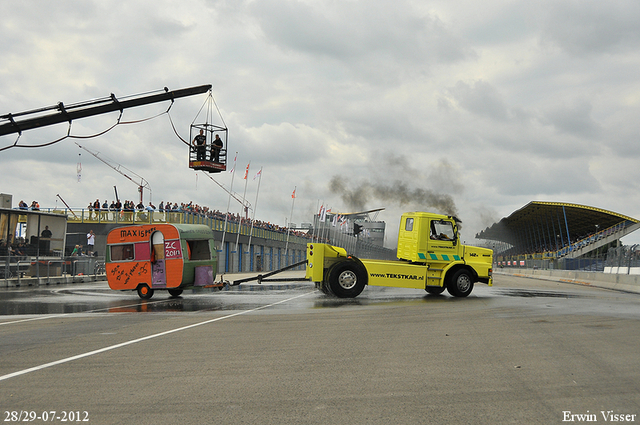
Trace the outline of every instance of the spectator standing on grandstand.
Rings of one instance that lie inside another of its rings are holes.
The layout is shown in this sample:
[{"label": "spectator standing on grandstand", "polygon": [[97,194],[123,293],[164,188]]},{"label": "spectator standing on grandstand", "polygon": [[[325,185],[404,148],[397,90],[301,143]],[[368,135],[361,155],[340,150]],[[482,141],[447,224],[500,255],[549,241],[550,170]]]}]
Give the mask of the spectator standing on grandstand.
[{"label": "spectator standing on grandstand", "polygon": [[148,211],[149,217],[148,217],[151,221],[153,218],[153,216],[156,208],[155,207],[150,201],[149,204],[146,208],[147,213]]},{"label": "spectator standing on grandstand", "polygon": [[119,216],[122,209],[122,204],[119,199],[117,199],[115,205],[116,214],[114,216],[114,220],[118,219],[117,218],[117,216]]},{"label": "spectator standing on grandstand", "polygon": [[100,215],[101,205],[99,199],[95,199],[97,200],[93,203],[93,208],[95,213],[96,219],[99,219],[101,214]]}]

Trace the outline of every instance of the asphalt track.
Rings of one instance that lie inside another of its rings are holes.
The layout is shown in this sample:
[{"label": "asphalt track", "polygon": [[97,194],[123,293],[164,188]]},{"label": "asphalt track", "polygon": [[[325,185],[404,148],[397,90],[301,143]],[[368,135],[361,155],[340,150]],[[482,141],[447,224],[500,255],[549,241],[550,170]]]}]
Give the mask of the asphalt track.
[{"label": "asphalt track", "polygon": [[493,288],[478,284],[469,298],[459,299],[406,289],[368,288],[355,300],[332,299],[318,292],[310,284],[248,285],[229,292],[191,291],[174,300],[159,292],[149,301],[139,300],[135,294],[110,291],[105,283],[0,289],[0,412],[2,421],[39,423],[84,422],[96,424],[255,424],[557,424],[594,419],[602,424],[608,411],[632,422],[640,422],[640,295],[563,283],[496,275]]}]

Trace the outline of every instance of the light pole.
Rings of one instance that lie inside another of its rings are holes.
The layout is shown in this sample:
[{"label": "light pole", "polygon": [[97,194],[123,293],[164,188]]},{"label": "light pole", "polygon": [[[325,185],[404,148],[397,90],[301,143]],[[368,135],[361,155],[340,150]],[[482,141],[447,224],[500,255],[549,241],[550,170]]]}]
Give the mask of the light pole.
[{"label": "light pole", "polygon": [[[597,271],[598,267],[597,268],[599,255],[598,256],[599,247],[596,248],[596,253],[595,270],[593,271]],[[599,229],[599,225],[597,223],[595,226],[595,230],[594,241],[597,241],[597,237]]]}]

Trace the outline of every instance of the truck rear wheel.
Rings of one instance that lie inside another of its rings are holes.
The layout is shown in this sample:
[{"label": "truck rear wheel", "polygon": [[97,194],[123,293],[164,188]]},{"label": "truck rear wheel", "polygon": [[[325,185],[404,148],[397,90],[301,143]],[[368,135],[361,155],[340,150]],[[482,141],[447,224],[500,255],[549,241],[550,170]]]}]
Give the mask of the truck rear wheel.
[{"label": "truck rear wheel", "polygon": [[316,288],[319,290],[324,294],[329,296],[333,296],[333,294],[328,284],[328,274],[326,271],[322,282],[316,282]]},{"label": "truck rear wheel", "polygon": [[447,289],[450,294],[455,297],[466,297],[472,292],[474,284],[470,274],[466,269],[460,269],[453,274],[447,285]]},{"label": "truck rear wheel", "polygon": [[355,298],[362,292],[366,284],[366,272],[361,265],[353,261],[344,261],[334,265],[329,271],[328,276],[328,284],[331,291],[335,296],[342,298]]},{"label": "truck rear wheel", "polygon": [[142,284],[137,287],[137,293],[140,298],[145,300],[150,299],[153,295],[154,294],[154,290],[150,288],[149,287],[149,286],[145,284]]}]

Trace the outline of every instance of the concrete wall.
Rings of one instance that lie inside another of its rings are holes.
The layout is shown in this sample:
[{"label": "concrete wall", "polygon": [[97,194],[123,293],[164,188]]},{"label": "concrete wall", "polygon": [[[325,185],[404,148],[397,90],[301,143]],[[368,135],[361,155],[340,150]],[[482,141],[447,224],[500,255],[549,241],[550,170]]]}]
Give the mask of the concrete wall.
[{"label": "concrete wall", "polygon": [[616,274],[597,272],[585,272],[575,271],[553,270],[521,269],[513,268],[501,268],[493,270],[496,275],[502,274],[533,278],[585,285],[627,292],[640,293],[640,275]]}]

